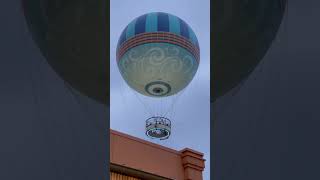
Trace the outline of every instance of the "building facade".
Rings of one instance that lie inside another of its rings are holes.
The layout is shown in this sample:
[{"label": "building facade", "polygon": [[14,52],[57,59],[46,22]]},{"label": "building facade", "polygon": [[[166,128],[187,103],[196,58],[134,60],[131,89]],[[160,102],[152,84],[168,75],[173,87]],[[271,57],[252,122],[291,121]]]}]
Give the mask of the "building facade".
[{"label": "building facade", "polygon": [[188,148],[178,151],[143,140],[114,130],[110,130],[110,179],[113,180],[202,180],[202,173],[204,169],[204,163],[203,154]]}]

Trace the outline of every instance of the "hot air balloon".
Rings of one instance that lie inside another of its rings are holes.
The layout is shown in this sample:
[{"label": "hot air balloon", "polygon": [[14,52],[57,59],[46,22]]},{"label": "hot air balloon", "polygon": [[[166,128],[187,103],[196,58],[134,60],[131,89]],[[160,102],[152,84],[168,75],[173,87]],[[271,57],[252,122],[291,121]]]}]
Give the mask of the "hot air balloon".
[{"label": "hot air balloon", "polygon": [[184,21],[177,17],[166,13],[159,12],[145,14],[133,20],[125,29],[122,33],[117,48],[117,61],[122,77],[127,81],[128,85],[138,92],[144,95],[156,97],[169,96],[177,93],[187,86],[194,76],[197,70],[200,58],[198,41],[193,31]]},{"label": "hot air balloon", "polygon": [[[197,71],[200,59],[200,51],[198,41],[196,36],[192,29],[188,26],[186,22],[176,16],[166,13],[158,12],[144,14],[138,17],[126,26],[119,39],[117,49],[117,63],[122,77],[131,88],[142,95],[147,96],[161,100],[166,97],[170,99],[170,96],[176,95],[190,83]],[[147,120],[147,136],[165,139],[170,135],[170,129],[171,123],[169,119],[163,115],[155,117],[152,117]]]},{"label": "hot air balloon", "polygon": [[86,0],[22,0],[22,8],[30,31],[35,41],[49,64],[65,82],[76,90],[100,103],[105,104],[109,104],[109,62],[107,59],[106,47],[109,42],[107,42],[107,27],[106,6],[106,0],[100,0],[90,1]]}]

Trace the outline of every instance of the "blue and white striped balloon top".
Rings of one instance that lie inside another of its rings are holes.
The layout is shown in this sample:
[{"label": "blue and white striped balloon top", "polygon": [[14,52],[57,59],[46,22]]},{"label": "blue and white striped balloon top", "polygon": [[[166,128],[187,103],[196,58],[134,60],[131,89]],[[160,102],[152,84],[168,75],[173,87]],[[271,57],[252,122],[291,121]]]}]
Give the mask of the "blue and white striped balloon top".
[{"label": "blue and white striped balloon top", "polygon": [[149,32],[168,32],[173,33],[177,35],[182,36],[186,38],[192,42],[195,46],[199,47],[198,41],[196,35],[186,22],[176,16],[167,13],[159,12],[155,12],[151,13],[148,13],[140,16],[134,19],[131,23],[126,26],[122,33],[118,42],[118,48],[127,40],[139,34]]}]

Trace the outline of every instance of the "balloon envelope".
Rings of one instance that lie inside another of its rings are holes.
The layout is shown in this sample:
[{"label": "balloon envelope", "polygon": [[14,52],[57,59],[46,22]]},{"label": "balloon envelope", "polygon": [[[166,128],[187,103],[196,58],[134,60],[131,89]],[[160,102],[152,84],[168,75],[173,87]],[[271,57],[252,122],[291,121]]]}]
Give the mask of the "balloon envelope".
[{"label": "balloon envelope", "polygon": [[176,94],[188,85],[193,78],[198,68],[200,56],[198,40],[192,29],[181,19],[171,14],[160,12],[151,13],[145,14],[133,20],[123,31],[118,42],[117,55],[118,66],[123,77],[129,86],[138,92],[146,96],[159,97],[170,96]]}]

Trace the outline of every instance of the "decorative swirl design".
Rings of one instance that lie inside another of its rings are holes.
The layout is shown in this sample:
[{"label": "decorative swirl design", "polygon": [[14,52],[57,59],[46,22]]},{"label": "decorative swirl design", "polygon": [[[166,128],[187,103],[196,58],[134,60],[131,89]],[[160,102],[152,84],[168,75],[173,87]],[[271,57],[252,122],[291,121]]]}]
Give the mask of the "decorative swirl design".
[{"label": "decorative swirl design", "polygon": [[166,48],[167,51],[169,55],[176,56],[178,56],[180,52],[179,48],[178,48],[174,46],[170,46]]},{"label": "decorative swirl design", "polygon": [[133,48],[129,53],[128,56],[129,60],[135,62],[141,59],[141,54],[138,52],[139,51]]},{"label": "decorative swirl design", "polygon": [[183,61],[185,62],[185,66],[184,73],[187,74],[194,69],[194,66],[198,66],[198,64],[195,65],[194,58],[193,60],[192,56],[187,56],[187,55],[183,57]]},{"label": "decorative swirl design", "polygon": [[118,63],[119,68],[121,73],[123,77],[130,86],[137,91],[143,94],[148,95],[145,90],[146,84],[156,81],[162,81],[170,84],[172,90],[169,95],[175,94],[189,84],[196,72],[198,67],[198,64],[193,55],[187,50],[181,47],[174,45],[166,43],[150,43],[148,44],[140,45],[130,49],[121,59]]},{"label": "decorative swirl design", "polygon": [[148,58],[149,63],[152,65],[157,66],[163,64],[164,60],[166,56],[166,54],[163,48],[159,47],[152,47],[146,51],[144,55],[145,58]]},{"label": "decorative swirl design", "polygon": [[165,59],[165,63],[163,65],[160,69],[160,73],[163,74],[177,73],[182,72],[183,67],[184,65],[182,61],[176,57],[169,57]]}]

